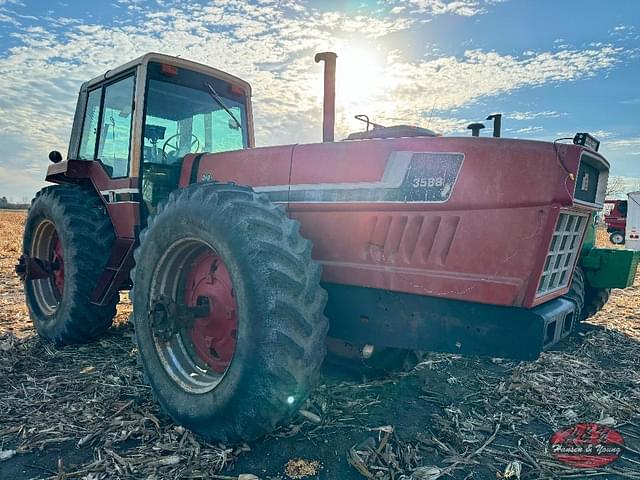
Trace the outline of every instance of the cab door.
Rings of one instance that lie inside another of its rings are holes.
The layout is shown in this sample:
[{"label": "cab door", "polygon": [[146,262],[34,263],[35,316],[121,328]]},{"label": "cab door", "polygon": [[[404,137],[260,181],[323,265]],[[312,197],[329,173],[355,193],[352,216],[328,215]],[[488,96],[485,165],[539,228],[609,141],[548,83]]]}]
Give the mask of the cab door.
[{"label": "cab door", "polygon": [[88,87],[80,137],[77,146],[77,152],[74,156],[77,161],[87,161],[88,176],[104,201],[113,225],[116,238],[107,264],[92,295],[92,301],[101,304],[118,290],[129,286],[129,272],[133,264],[133,252],[136,240],[136,232],[140,216],[140,198],[137,175],[132,175],[132,158],[135,154],[134,143],[136,70],[130,70],[104,82]]},{"label": "cab door", "polygon": [[76,159],[92,161],[93,165],[91,179],[105,201],[115,229],[116,237],[134,239],[135,235],[135,227],[139,222],[139,192],[137,178],[132,178],[131,169],[133,151],[132,146],[135,104],[136,72],[131,70],[103,83],[90,86],[86,94],[86,103]]}]

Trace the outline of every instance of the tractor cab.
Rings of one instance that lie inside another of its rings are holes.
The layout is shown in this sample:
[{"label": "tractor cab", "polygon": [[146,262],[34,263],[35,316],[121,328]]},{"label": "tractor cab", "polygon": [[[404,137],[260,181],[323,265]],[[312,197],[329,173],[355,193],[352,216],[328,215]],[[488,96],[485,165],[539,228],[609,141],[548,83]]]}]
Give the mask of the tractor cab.
[{"label": "tractor cab", "polygon": [[140,191],[143,217],[154,211],[157,204],[177,188],[183,161],[186,155],[205,152],[214,153],[253,147],[253,130],[250,101],[251,89],[248,83],[216,69],[178,58],[150,53],[83,84],[80,91],[68,155],[69,160],[95,161],[105,173],[92,176],[93,180],[103,178],[100,191],[115,191],[115,197],[125,184],[129,192]]}]

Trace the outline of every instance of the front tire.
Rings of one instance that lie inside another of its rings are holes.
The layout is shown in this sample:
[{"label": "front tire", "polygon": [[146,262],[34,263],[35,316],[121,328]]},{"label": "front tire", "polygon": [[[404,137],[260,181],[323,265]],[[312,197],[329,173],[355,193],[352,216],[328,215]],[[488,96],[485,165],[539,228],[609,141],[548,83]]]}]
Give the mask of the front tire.
[{"label": "front tire", "polygon": [[42,338],[59,346],[89,342],[100,336],[111,326],[119,298],[117,293],[104,307],[91,303],[90,297],[108,260],[115,237],[110,219],[95,190],[80,185],[58,185],[45,188],[38,192],[30,206],[25,226],[23,241],[23,254],[44,260],[56,262],[58,267],[49,278],[25,281],[25,297],[30,316],[38,333]]},{"label": "front tire", "polygon": [[[327,294],[320,286],[320,267],[311,258],[311,243],[300,236],[297,222],[288,218],[282,210],[248,188],[227,184],[197,184],[172,193],[142,233],[140,247],[135,251],[136,266],[133,272],[133,316],[139,353],[146,377],[164,411],[175,420],[212,441],[248,441],[266,434],[298,410],[314,385],[325,354],[325,339],[329,324],[323,313]],[[166,312],[196,312],[191,320],[186,316]],[[206,304],[209,310],[197,310]]]},{"label": "front tire", "polygon": [[588,282],[585,288],[585,296],[584,307],[582,313],[582,320],[585,320],[593,316],[601,310],[602,310],[608,301],[610,296],[611,289],[599,288],[594,288],[590,286],[589,287]]},{"label": "front tire", "polygon": [[581,322],[594,315],[600,311],[609,300],[610,293],[610,289],[594,288],[590,286],[582,268],[578,265],[575,270],[569,292],[565,295],[575,302],[577,310],[576,318]]},{"label": "front tire", "polygon": [[580,266],[576,266],[571,283],[569,292],[565,296],[574,302],[575,306],[575,320],[573,321],[579,322],[583,320],[583,313],[585,302],[585,278],[583,270]]}]

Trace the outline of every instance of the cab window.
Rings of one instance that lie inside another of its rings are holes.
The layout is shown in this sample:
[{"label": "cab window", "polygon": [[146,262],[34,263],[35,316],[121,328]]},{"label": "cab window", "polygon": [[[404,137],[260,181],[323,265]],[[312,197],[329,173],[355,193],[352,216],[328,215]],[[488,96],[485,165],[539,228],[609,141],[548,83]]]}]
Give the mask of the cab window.
[{"label": "cab window", "polygon": [[94,159],[98,125],[99,123],[99,118],[101,98],[102,89],[98,88],[89,92],[83,124],[79,156],[79,159],[86,160],[92,160]]},{"label": "cab window", "polygon": [[124,79],[105,87],[101,123],[100,136],[97,156],[111,177],[124,177],[128,176],[133,108],[133,101],[134,79],[132,75]]},{"label": "cab window", "polygon": [[133,74],[124,78],[93,90],[89,92],[82,131],[79,154],[79,158],[85,160],[97,160],[101,162],[106,172],[113,178],[126,177],[129,173],[130,148],[133,112],[133,99],[135,82]]},{"label": "cab window", "polygon": [[226,110],[217,103],[206,90],[207,84],[215,81],[205,78],[199,89],[158,79],[150,79],[148,85],[143,154],[144,162],[166,164],[173,164],[179,161],[188,153],[209,152],[220,152],[246,148],[246,137],[243,126],[246,122],[244,104],[237,99],[219,96]]}]

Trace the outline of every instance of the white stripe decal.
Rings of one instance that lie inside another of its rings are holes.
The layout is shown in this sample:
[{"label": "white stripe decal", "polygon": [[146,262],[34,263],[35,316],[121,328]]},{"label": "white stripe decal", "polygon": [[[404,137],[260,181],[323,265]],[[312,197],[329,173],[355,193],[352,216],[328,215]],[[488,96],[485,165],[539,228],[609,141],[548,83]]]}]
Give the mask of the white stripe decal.
[{"label": "white stripe decal", "polygon": [[108,195],[111,193],[116,194],[131,193],[135,194],[140,192],[140,190],[136,188],[122,188],[118,189],[110,189],[99,192],[103,195]]},{"label": "white stripe decal", "polygon": [[[291,185],[290,191],[315,190],[326,190],[331,189],[344,190],[361,189],[384,188],[397,188],[401,186],[403,180],[414,152],[406,152],[392,152],[386,166],[381,180],[376,182],[359,182],[337,183],[299,184]],[[255,191],[260,192],[285,191],[289,189],[289,185],[277,185],[273,186],[268,186],[254,187]]]},{"label": "white stripe decal", "polygon": [[[100,192],[103,197],[107,203],[111,204],[130,203],[140,203],[137,201],[135,201],[135,196],[139,195],[139,189],[133,188],[119,188],[121,189],[116,189],[101,191]],[[128,195],[128,197],[123,197],[127,199],[125,200],[121,199],[124,195]]]},{"label": "white stripe decal", "polygon": [[455,184],[464,159],[464,154],[459,152],[424,152],[400,151],[391,153],[381,179],[376,182],[362,182],[303,184],[265,186],[255,186],[254,191],[268,194],[273,202],[310,203],[374,203],[378,202],[389,203],[442,203],[448,200]]}]

